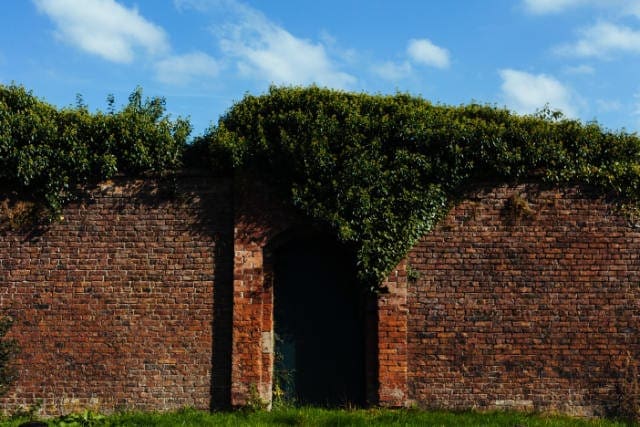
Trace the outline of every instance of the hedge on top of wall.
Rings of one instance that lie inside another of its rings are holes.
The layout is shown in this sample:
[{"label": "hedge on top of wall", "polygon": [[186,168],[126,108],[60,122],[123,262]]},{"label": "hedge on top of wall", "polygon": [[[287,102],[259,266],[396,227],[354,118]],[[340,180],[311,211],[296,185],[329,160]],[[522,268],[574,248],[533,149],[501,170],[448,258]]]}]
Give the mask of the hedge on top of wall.
[{"label": "hedge on top of wall", "polygon": [[149,172],[161,172],[179,167],[191,126],[188,121],[180,118],[172,120],[165,114],[165,100],[157,97],[143,99],[142,90],[138,88],[132,92],[126,105],[119,111],[114,110],[114,97],[108,97],[108,112],[91,113],[79,97],[77,106],[59,109],[37,98],[23,87],[15,85],[0,85],[0,193],[15,193],[17,197],[29,196],[43,205],[50,214],[58,212],[64,203],[74,198],[87,186],[109,178],[118,173],[133,175]]},{"label": "hedge on top of wall", "polygon": [[208,145],[216,170],[232,169],[268,181],[294,206],[314,221],[327,227],[355,251],[360,279],[374,289],[421,236],[447,212],[451,203],[475,182],[512,182],[536,180],[556,185],[586,185],[606,195],[615,197],[621,205],[633,206],[640,198],[640,139],[634,134],[605,130],[596,123],[584,123],[563,118],[560,114],[547,109],[535,115],[520,116],[496,107],[474,104],[457,107],[434,105],[420,98],[404,94],[391,96],[360,94],[317,88],[273,88],[263,96],[247,96],[231,108],[195,145]]},{"label": "hedge on top of wall", "polygon": [[54,213],[88,186],[119,174],[163,173],[181,167],[196,167],[207,156],[218,173],[244,173],[269,182],[287,201],[315,222],[328,229],[355,252],[360,280],[375,289],[393,267],[425,232],[432,228],[457,198],[476,182],[540,181],[556,185],[585,185],[616,199],[621,206],[636,210],[640,199],[640,140],[637,135],[605,130],[597,124],[566,119],[548,109],[532,116],[520,116],[497,107],[473,104],[457,107],[437,105],[403,93],[391,96],[359,94],[319,88],[272,88],[262,96],[247,96],[233,106],[212,128],[190,145],[185,143],[191,128],[188,120],[167,117],[163,98],[143,99],[141,89],[136,89],[122,109],[116,112],[112,96],[108,101],[108,112],[90,113],[80,99],[77,106],[57,109],[19,86],[0,86],[0,193],[3,199],[28,195]]}]

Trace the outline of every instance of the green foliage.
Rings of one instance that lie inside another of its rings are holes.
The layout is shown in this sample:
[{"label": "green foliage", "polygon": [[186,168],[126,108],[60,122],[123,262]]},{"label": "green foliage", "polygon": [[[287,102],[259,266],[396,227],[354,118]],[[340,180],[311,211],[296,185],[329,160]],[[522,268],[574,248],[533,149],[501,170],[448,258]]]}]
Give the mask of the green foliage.
[{"label": "green foliage", "polygon": [[328,229],[355,252],[361,281],[375,289],[421,235],[432,228],[447,211],[450,205],[476,182],[516,182],[537,180],[556,185],[587,185],[617,199],[626,212],[637,213],[640,196],[640,140],[637,135],[603,130],[598,124],[563,119],[559,113],[545,110],[534,116],[517,116],[504,109],[474,104],[457,107],[434,105],[422,99],[404,94],[392,96],[357,94],[317,88],[273,88],[264,96],[248,96],[232,107],[208,133],[188,147],[185,142],[191,129],[187,120],[166,117],[163,98],[143,99],[141,88],[134,91],[123,109],[116,111],[114,98],[109,96],[107,112],[90,113],[79,95],[75,107],[58,109],[40,100],[20,86],[0,86],[0,192],[31,196],[54,214],[88,186],[120,173],[132,176],[150,172],[158,174],[180,167],[182,160],[197,166],[209,154],[216,171],[236,171],[269,181],[281,196],[319,225]]},{"label": "green foliage", "polygon": [[[64,417],[47,421],[50,426],[128,426],[155,427],[191,426],[195,427],[210,426],[387,426],[503,426],[507,427],[526,426],[622,427],[629,424],[601,419],[589,419],[516,412],[466,412],[426,411],[415,409],[385,409],[379,408],[352,410],[342,410],[307,407],[297,408],[289,407],[267,411],[208,412],[188,409],[164,413],[143,412],[121,413],[102,417],[91,413]],[[20,426],[21,420],[14,419],[4,421],[0,420],[0,426],[15,427]]]},{"label": "green foliage", "polygon": [[7,339],[6,335],[13,323],[12,317],[5,316],[0,319],[0,396],[4,395],[8,390],[10,386],[16,378],[16,373],[14,369],[11,365],[13,359],[19,350],[16,341],[12,339]]},{"label": "green foliage", "polygon": [[4,191],[14,191],[21,195],[28,194],[44,204],[52,214],[58,212],[64,203],[76,197],[81,189],[119,173],[134,175],[146,172],[160,173],[179,166],[186,141],[191,129],[189,122],[180,118],[172,120],[165,114],[165,101],[161,98],[143,99],[142,91],[139,87],[130,95],[128,104],[120,111],[115,111],[113,97],[109,97],[109,113],[90,113],[79,95],[75,107],[57,109],[36,97],[21,86],[0,86],[0,183]]},{"label": "green foliage", "polygon": [[275,343],[273,379],[272,394],[272,405],[274,409],[290,407],[295,404],[296,399],[294,391],[295,387],[295,377],[296,371],[294,367],[287,365],[285,357],[283,353],[283,345],[285,341],[280,334],[275,333],[274,339]]},{"label": "green foliage", "polygon": [[512,182],[538,180],[556,185],[587,185],[627,202],[635,203],[640,197],[640,140],[636,135],[605,131],[597,124],[563,119],[559,113],[545,110],[534,116],[519,116],[495,107],[474,104],[458,107],[433,105],[422,99],[403,94],[392,96],[357,94],[318,88],[274,88],[262,96],[247,96],[231,108],[202,139],[210,145],[213,164],[219,169],[232,169],[270,182],[283,197],[314,221],[327,227],[355,251],[360,279],[375,289],[422,234],[431,229],[447,211],[452,202],[476,182]]},{"label": "green foliage", "polygon": [[268,403],[263,400],[260,395],[256,385],[254,384],[250,384],[249,389],[249,397],[247,402],[243,409],[249,412],[264,410],[268,408]]},{"label": "green foliage", "polygon": [[421,275],[419,270],[414,269],[410,264],[408,264],[406,270],[407,278],[410,282],[414,283],[418,281]]},{"label": "green foliage", "polygon": [[104,415],[94,413],[90,411],[86,410],[81,413],[69,414],[54,420],[50,424],[57,427],[88,427],[99,426],[103,425],[106,418]]}]

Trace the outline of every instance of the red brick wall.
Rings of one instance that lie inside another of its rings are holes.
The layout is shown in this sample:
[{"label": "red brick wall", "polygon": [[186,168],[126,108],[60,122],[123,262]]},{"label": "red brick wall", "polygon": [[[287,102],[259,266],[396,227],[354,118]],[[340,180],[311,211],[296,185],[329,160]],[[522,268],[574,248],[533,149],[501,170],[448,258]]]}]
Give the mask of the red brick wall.
[{"label": "red brick wall", "polygon": [[[258,398],[270,402],[273,356],[273,302],[270,251],[289,230],[304,228],[304,221],[282,208],[280,201],[262,186],[242,179],[233,183],[194,175],[179,178],[177,197],[166,197],[154,182],[124,181],[102,185],[91,200],[65,208],[63,220],[51,224],[40,236],[14,232],[0,232],[0,306],[17,317],[12,333],[23,347],[17,364],[21,377],[0,403],[7,411],[42,399],[43,412],[54,415],[87,407],[106,412],[119,408],[170,409],[187,405],[202,408],[247,404]],[[428,233],[383,283],[389,291],[379,296],[367,323],[373,331],[367,338],[367,395],[370,402],[388,406],[418,405],[461,408],[521,407],[587,414],[602,413],[618,401],[618,387],[629,357],[635,363],[640,357],[640,258],[640,233],[609,204],[574,190],[542,190],[535,186],[502,187],[481,190],[454,208],[433,233]]]},{"label": "red brick wall", "polygon": [[0,233],[0,306],[15,316],[16,322],[11,332],[22,348],[17,364],[20,379],[0,402],[5,411],[34,404],[37,399],[42,399],[42,412],[50,414],[65,413],[87,407],[108,412],[117,408],[166,409],[188,406],[207,408],[228,403],[230,368],[230,321],[232,258],[232,213],[230,183],[222,181],[211,182],[210,178],[184,176],[178,180],[178,197],[168,199],[153,181],[104,183],[91,200],[69,206],[63,212],[63,220],[53,223],[40,235],[6,232]]},{"label": "red brick wall", "polygon": [[408,280],[408,387],[410,399],[426,406],[466,408],[522,407],[582,414],[601,414],[618,402],[616,387],[624,376],[628,356],[637,361],[640,357],[640,230],[630,226],[624,216],[618,215],[613,206],[573,190],[563,192],[542,190],[535,186],[495,188],[479,192],[455,208],[435,231],[425,236],[408,256],[408,269],[419,273],[417,280]]}]

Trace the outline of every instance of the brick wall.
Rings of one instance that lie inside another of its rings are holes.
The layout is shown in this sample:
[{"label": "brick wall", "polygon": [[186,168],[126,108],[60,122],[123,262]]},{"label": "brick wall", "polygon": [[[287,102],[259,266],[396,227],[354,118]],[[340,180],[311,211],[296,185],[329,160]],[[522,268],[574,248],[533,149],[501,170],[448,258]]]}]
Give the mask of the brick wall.
[{"label": "brick wall", "polygon": [[210,178],[182,176],[177,182],[177,197],[166,197],[166,190],[176,190],[150,181],[125,181],[105,183],[93,193],[93,199],[68,206],[63,213],[63,218],[38,234],[3,232],[0,236],[0,306],[17,318],[11,332],[22,348],[17,364],[20,378],[1,402],[4,409],[10,411],[42,400],[42,412],[48,414],[65,413],[87,407],[107,412],[118,408],[167,409],[189,406],[207,408],[228,403],[230,380],[230,335],[232,252],[232,213],[230,183],[222,181],[211,182]]},{"label": "brick wall", "polygon": [[408,268],[415,272],[408,281],[408,387],[410,399],[426,406],[462,408],[494,408],[513,407],[559,411],[584,415],[605,413],[618,403],[618,387],[629,359],[638,362],[640,355],[640,231],[615,211],[613,206],[573,189],[561,192],[541,189],[536,186],[502,187],[476,193],[455,208],[435,231],[425,236],[408,256]]},{"label": "brick wall", "polygon": [[[103,184],[89,200],[66,207],[62,220],[37,233],[0,232],[0,307],[15,315],[17,321],[11,332],[23,348],[17,363],[21,378],[0,403],[7,411],[41,400],[44,414],[65,413],[87,407],[106,412],[121,408],[164,409],[192,406],[205,409],[247,404],[259,398],[268,404],[271,398],[273,356],[273,252],[290,232],[309,227],[263,186],[244,180],[229,181],[184,175],[178,180],[176,195],[167,198],[168,187],[149,181],[117,181]],[[454,208],[433,232],[423,237],[383,284],[387,289],[367,309],[366,391],[369,402],[389,406],[419,405],[458,408],[524,408],[584,414],[602,414],[616,405],[621,379],[627,375],[627,365],[640,359],[640,233],[610,204],[574,189],[559,191],[530,186],[484,188]]]}]

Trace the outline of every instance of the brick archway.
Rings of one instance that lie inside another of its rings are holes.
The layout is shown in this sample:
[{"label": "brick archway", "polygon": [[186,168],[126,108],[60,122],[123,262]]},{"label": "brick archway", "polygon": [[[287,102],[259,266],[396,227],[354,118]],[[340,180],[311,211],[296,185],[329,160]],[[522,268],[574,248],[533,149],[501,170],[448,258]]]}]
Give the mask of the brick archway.
[{"label": "brick archway", "polygon": [[354,255],[331,236],[323,233],[313,233],[292,238],[272,251],[274,278],[273,282],[275,347],[274,381],[279,386],[284,398],[299,404],[343,407],[349,405],[363,406],[365,402],[365,315],[364,304],[367,295],[357,281]]},{"label": "brick archway", "polygon": [[[234,254],[231,376],[231,405],[235,407],[255,403],[258,398],[263,404],[270,406],[272,398],[274,355],[274,333],[273,266],[272,250],[276,241],[286,239],[286,230],[304,228],[304,222],[294,213],[283,208],[279,199],[269,192],[268,188],[246,178],[237,178],[235,183],[234,220]],[[368,404],[378,404],[384,406],[405,406],[407,402],[407,281],[405,265],[402,261],[383,284],[387,292],[376,297],[367,310],[365,356],[366,399]]]}]

